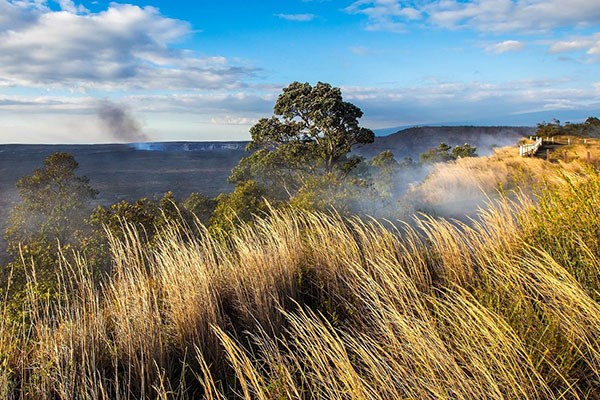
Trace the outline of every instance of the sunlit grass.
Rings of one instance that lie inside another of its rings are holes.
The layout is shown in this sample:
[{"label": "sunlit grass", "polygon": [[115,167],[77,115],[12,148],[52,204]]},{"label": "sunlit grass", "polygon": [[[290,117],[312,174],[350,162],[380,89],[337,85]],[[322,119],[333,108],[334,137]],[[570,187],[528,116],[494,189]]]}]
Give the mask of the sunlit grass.
[{"label": "sunlit grass", "polygon": [[[524,194],[512,201],[502,197],[481,211],[478,219],[467,224],[421,216],[409,224],[391,224],[371,220],[293,210],[273,211],[271,217],[242,228],[226,240],[214,238],[204,229],[198,238],[181,226],[169,226],[153,247],[143,246],[136,230],[126,226],[125,240],[111,239],[115,271],[99,285],[95,283],[84,259],[65,256],[60,271],[62,296],[51,304],[36,290],[33,272],[23,321],[12,322],[3,311],[0,323],[0,398],[208,398],[282,399],[293,398],[364,399],[525,399],[596,398],[600,387],[600,209],[600,177],[589,170],[585,176],[573,170],[549,177],[547,186],[535,200]],[[529,159],[527,173],[546,168]],[[477,170],[477,160],[468,160],[471,169]]]}]

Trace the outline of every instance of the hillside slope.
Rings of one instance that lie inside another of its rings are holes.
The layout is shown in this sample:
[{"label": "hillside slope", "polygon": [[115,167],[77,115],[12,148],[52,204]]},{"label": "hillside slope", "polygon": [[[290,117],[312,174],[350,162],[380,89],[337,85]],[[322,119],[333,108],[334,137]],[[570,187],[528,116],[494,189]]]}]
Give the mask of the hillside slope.
[{"label": "hillside slope", "polygon": [[440,127],[416,127],[405,129],[387,136],[377,137],[374,143],[359,148],[354,152],[368,158],[385,150],[391,150],[398,159],[406,157],[418,158],[420,154],[444,142],[452,146],[462,145],[467,143],[478,148],[478,154],[483,155],[489,155],[494,147],[513,146],[520,138],[535,134],[535,127],[520,127],[498,126],[487,127],[479,126],[444,126]]}]

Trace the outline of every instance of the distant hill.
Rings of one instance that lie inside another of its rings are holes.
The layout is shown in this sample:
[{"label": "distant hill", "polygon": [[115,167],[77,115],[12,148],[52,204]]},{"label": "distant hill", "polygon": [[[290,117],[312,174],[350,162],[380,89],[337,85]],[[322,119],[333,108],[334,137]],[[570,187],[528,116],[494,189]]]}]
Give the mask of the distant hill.
[{"label": "distant hill", "polygon": [[520,138],[535,134],[535,127],[487,126],[443,126],[439,127],[415,127],[404,129],[390,135],[377,137],[374,143],[357,148],[354,152],[368,158],[390,149],[398,159],[406,157],[418,158],[420,154],[439,145],[441,141],[452,146],[462,145],[467,143],[478,148],[478,154],[483,155],[491,154],[493,147],[499,147],[515,145]]}]

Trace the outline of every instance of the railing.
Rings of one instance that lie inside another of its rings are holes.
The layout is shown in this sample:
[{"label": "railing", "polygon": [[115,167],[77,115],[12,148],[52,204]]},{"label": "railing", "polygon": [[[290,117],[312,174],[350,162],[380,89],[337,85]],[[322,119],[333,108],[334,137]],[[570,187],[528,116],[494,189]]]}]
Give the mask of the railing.
[{"label": "railing", "polygon": [[520,156],[524,157],[525,156],[531,156],[535,155],[535,154],[542,145],[542,141],[543,141],[542,137],[538,137],[534,143],[532,144],[520,145]]}]

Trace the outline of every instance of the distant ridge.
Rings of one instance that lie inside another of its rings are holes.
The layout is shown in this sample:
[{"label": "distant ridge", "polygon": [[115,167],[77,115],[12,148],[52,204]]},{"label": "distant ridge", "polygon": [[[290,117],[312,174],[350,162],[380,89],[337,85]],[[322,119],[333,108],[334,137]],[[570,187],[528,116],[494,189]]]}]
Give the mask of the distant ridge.
[{"label": "distant ridge", "polygon": [[356,149],[355,153],[369,158],[386,150],[391,150],[398,159],[406,157],[418,158],[420,154],[438,145],[442,142],[452,146],[462,145],[467,143],[478,148],[478,154],[483,155],[490,154],[494,147],[499,147],[515,145],[520,138],[535,134],[536,127],[518,126],[425,126],[407,128],[386,136],[379,136],[375,138],[375,142]]}]

